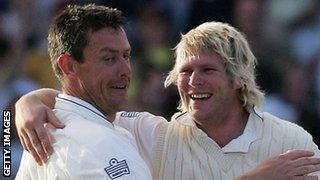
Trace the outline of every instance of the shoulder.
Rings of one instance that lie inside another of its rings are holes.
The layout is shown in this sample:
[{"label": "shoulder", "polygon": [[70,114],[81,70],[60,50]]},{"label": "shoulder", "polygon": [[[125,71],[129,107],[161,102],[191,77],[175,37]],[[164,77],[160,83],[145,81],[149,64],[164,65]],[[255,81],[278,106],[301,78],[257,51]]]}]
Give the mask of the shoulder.
[{"label": "shoulder", "polygon": [[196,127],[196,124],[195,123],[187,112],[178,112],[174,114],[171,118],[170,124],[172,128],[174,126],[188,127],[190,128],[191,127]]},{"label": "shoulder", "polygon": [[[103,132],[107,129],[108,123],[111,127],[113,125],[106,120],[105,126],[104,127],[103,122],[104,121],[100,122],[95,119],[89,119],[73,112],[71,112],[63,110],[54,110],[54,112],[57,117],[61,122],[65,124],[65,128],[61,129],[57,129],[56,133],[61,134],[76,136],[89,134],[95,134]],[[93,129],[95,130],[93,131],[89,131]]]},{"label": "shoulder", "polygon": [[266,112],[262,113],[263,123],[263,127],[262,131],[263,137],[260,145],[264,146],[263,150],[264,149],[269,149],[270,152],[275,152],[279,153],[279,151],[284,152],[291,149],[307,149],[315,152],[319,157],[320,153],[317,145],[313,142],[313,138],[308,132],[298,125],[288,121],[279,118],[269,113]]},{"label": "shoulder", "polygon": [[120,111],[122,112],[118,112],[117,115],[118,116],[121,118],[133,118],[133,119],[137,117],[141,114],[143,114],[143,112],[128,111]]},{"label": "shoulder", "polygon": [[298,140],[300,139],[312,141],[312,136],[305,130],[300,126],[296,124],[279,118],[267,112],[263,112],[263,120],[266,128],[270,129],[273,135],[277,136],[278,135],[290,138],[295,138]]},{"label": "shoulder", "polygon": [[267,112],[263,112],[263,118],[266,123],[269,123],[274,126],[274,128],[281,130],[281,129],[286,128],[284,129],[289,129],[293,131],[301,132],[302,133],[306,133],[306,132],[303,128],[296,124],[288,121],[286,120],[280,119],[280,118],[273,115]]},{"label": "shoulder", "polygon": [[154,119],[165,120],[162,116],[158,116],[150,113],[149,112],[145,112],[129,111],[121,111],[116,114],[116,120],[119,119],[138,120],[136,119]]},{"label": "shoulder", "polygon": [[134,137],[138,137],[139,134],[143,136],[150,136],[150,134],[156,134],[158,133],[158,129],[164,126],[168,126],[168,121],[164,118],[163,117],[154,115],[148,112],[129,112],[123,111],[118,113],[117,114],[116,119],[114,122],[114,124],[119,126],[127,130],[132,133]]},{"label": "shoulder", "polygon": [[81,121],[85,119],[84,117],[83,117],[79,114],[73,113],[75,112],[59,109],[53,109],[53,111],[55,115],[61,122],[65,124],[73,120]]},{"label": "shoulder", "polygon": [[180,119],[184,119],[188,117],[187,114],[187,112],[177,112],[171,117],[171,121]]},{"label": "shoulder", "polygon": [[115,126],[107,120],[101,119],[97,119],[85,117],[74,113],[61,110],[55,112],[58,118],[65,124],[65,128],[61,129],[49,129],[54,137],[58,146],[64,147],[64,146],[73,144],[74,145],[80,144],[85,150],[86,148],[91,149],[96,146],[108,148],[111,152],[112,147],[117,147],[120,145],[128,143],[132,141],[133,139],[132,135],[126,130],[120,127]]},{"label": "shoulder", "polygon": [[156,125],[160,123],[166,123],[167,121],[166,119],[160,116],[157,116],[152,114],[148,112],[138,112],[120,111],[122,112],[118,112],[116,116],[116,121],[115,119],[114,123],[121,126],[127,126],[128,124],[142,126],[152,126]]},{"label": "shoulder", "polygon": [[70,129],[66,129],[68,126],[65,127],[66,130],[61,130],[61,132],[56,132],[54,135],[55,141],[52,145],[54,152],[51,158],[51,163],[56,163],[63,162],[64,165],[69,164],[71,165],[78,162],[86,162],[87,167],[97,167],[101,165],[101,163],[105,163],[105,160],[114,157],[119,157],[123,158],[130,155],[133,159],[137,157],[136,143],[131,134],[127,131],[122,128],[117,127],[111,128],[98,129],[97,126],[93,129],[89,127],[87,130],[85,127],[79,128],[75,126],[70,126]]}]

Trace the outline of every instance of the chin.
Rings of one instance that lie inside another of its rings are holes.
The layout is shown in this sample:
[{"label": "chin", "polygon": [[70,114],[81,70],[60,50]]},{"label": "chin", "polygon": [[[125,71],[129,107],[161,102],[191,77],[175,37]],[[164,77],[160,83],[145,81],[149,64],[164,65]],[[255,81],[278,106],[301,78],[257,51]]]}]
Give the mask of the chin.
[{"label": "chin", "polygon": [[197,121],[206,120],[206,119],[210,118],[207,113],[203,113],[200,109],[195,109],[197,110],[193,110],[189,113],[193,119]]},{"label": "chin", "polygon": [[128,102],[125,98],[125,100],[118,102],[117,105],[118,109],[123,109],[127,107],[128,103]]},{"label": "chin", "polygon": [[108,104],[106,105],[108,109],[112,110],[113,111],[118,112],[124,109],[127,105],[127,101],[123,101],[115,100],[117,101],[109,99]]}]

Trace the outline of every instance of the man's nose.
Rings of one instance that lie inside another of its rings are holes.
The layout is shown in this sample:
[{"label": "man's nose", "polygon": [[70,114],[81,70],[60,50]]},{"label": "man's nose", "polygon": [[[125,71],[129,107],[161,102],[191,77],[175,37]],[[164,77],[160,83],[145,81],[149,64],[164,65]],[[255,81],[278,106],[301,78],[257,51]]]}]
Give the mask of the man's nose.
[{"label": "man's nose", "polygon": [[130,77],[132,75],[132,71],[130,61],[122,59],[121,59],[119,74],[121,77]]},{"label": "man's nose", "polygon": [[202,75],[198,72],[197,71],[193,71],[189,79],[189,83],[188,84],[193,87],[197,87],[203,85],[203,79]]}]

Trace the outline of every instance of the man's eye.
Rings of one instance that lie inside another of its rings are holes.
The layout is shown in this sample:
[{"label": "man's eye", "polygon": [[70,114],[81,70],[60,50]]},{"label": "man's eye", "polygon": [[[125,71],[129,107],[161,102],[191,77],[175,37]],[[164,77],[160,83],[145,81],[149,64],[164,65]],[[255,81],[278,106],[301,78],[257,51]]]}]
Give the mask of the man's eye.
[{"label": "man's eye", "polygon": [[212,72],[216,70],[212,68],[211,68],[205,68],[204,71],[207,72]]},{"label": "man's eye", "polygon": [[131,55],[130,54],[128,55],[124,55],[123,58],[127,60],[130,60],[131,59]]},{"label": "man's eye", "polygon": [[180,73],[184,75],[188,75],[192,73],[192,71],[187,69],[183,70],[181,70]]},{"label": "man's eye", "polygon": [[109,62],[114,61],[115,58],[111,57],[107,57],[109,58],[104,58],[104,61]]},{"label": "man's eye", "polygon": [[116,60],[116,58],[114,57],[107,57],[103,59],[104,64],[108,65],[112,65],[115,64]]}]

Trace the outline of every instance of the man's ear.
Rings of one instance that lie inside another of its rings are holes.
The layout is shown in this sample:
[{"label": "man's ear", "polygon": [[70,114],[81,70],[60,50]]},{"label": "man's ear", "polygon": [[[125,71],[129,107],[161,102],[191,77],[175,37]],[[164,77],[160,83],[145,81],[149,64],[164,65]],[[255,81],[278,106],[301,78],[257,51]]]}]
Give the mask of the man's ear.
[{"label": "man's ear", "polygon": [[75,62],[73,61],[71,56],[67,54],[62,54],[58,57],[57,62],[57,63],[62,72],[63,72],[64,76],[69,77],[75,77],[76,73],[75,72],[74,64]]}]

